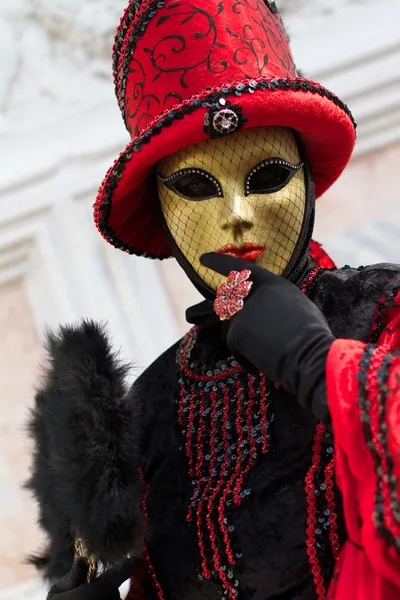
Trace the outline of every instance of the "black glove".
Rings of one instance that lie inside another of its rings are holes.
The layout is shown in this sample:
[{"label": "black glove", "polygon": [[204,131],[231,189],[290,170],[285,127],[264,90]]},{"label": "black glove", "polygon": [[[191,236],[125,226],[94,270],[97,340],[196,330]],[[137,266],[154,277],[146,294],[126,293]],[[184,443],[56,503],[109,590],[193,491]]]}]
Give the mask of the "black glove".
[{"label": "black glove", "polygon": [[228,322],[227,344],[240,362],[242,357],[271,380],[278,383],[288,392],[296,396],[302,406],[312,411],[319,420],[327,421],[329,416],[326,400],[325,381],[325,363],[330,346],[335,339],[321,311],[293,284],[285,279],[255,265],[232,256],[215,253],[206,253],[200,259],[201,264],[227,277],[231,271],[241,271],[248,268],[251,272],[252,288],[242,310]]},{"label": "black glove", "polygon": [[73,566],[69,572],[51,588],[47,596],[47,600],[120,600],[118,587],[132,576],[135,563],[135,559],[127,559],[121,567],[115,567],[105,572],[95,579],[89,584],[86,583],[88,570],[88,565],[85,559],[80,558],[75,561]]}]

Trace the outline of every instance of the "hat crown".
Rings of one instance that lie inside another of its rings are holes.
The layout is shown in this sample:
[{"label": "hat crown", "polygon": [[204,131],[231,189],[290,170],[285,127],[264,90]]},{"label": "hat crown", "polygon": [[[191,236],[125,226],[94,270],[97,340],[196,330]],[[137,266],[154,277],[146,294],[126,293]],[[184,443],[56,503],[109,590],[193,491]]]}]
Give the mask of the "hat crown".
[{"label": "hat crown", "polygon": [[116,34],[113,59],[114,79],[118,101],[127,127],[133,139],[164,112],[207,89],[237,84],[240,96],[240,86],[252,79],[296,78],[297,74],[287,37],[275,3],[268,0],[196,0],[192,1],[166,0],[132,0],[122,18]]}]

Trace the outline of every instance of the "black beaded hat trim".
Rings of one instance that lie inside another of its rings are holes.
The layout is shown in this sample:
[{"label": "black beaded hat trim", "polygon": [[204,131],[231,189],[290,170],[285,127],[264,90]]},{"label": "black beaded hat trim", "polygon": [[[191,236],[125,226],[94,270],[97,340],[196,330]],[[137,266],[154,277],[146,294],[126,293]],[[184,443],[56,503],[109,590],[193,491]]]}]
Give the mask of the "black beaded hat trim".
[{"label": "black beaded hat trim", "polygon": [[132,0],[129,4],[124,13],[118,26],[114,40],[112,59],[112,65],[115,89],[116,95],[118,99],[118,90],[117,86],[118,76],[118,64],[126,33],[134,18],[140,6],[140,2],[137,0]]},{"label": "black beaded hat trim", "polygon": [[281,79],[264,80],[251,80],[231,86],[225,86],[216,91],[212,92],[205,90],[204,94],[196,95],[181,104],[178,108],[165,111],[150,124],[149,128],[139,135],[124,151],[111,169],[111,175],[107,177],[103,184],[103,198],[98,210],[101,214],[99,218],[99,226],[106,239],[117,248],[128,253],[149,258],[165,259],[170,255],[160,255],[160,256],[149,254],[120,241],[108,223],[108,219],[111,208],[112,197],[123,175],[126,165],[132,158],[132,152],[139,152],[145,144],[149,143],[153,136],[159,134],[165,127],[169,127],[174,120],[181,120],[187,115],[192,113],[200,108],[213,108],[220,98],[225,98],[230,95],[239,96],[246,93],[253,93],[257,91],[272,91],[279,90],[308,92],[326,98],[340,108],[350,119],[355,129],[356,123],[348,107],[336,96],[327,90],[308,81]]},{"label": "black beaded hat trim", "polygon": [[128,41],[124,56],[124,61],[120,71],[119,92],[117,95],[119,105],[126,127],[128,128],[127,118],[125,112],[125,96],[126,86],[129,70],[129,66],[138,41],[145,33],[148,23],[156,14],[158,9],[164,8],[165,0],[157,0],[148,4],[148,8],[140,17],[140,18],[133,28],[132,34]]},{"label": "black beaded hat trim", "polygon": [[387,390],[388,370],[393,359],[393,354],[387,354],[383,359],[378,371],[378,377],[379,427],[379,438],[383,447],[388,468],[388,472],[384,474],[382,461],[372,435],[371,422],[369,412],[371,403],[368,397],[368,372],[377,346],[373,344],[368,344],[365,349],[360,360],[360,370],[357,375],[359,386],[358,402],[360,409],[360,417],[363,424],[366,445],[370,451],[375,464],[376,484],[374,513],[373,517],[379,534],[385,539],[388,544],[400,552],[400,538],[396,538],[385,526],[383,516],[383,502],[382,481],[385,476],[389,486],[391,499],[391,509],[396,520],[400,523],[400,506],[395,487],[396,479],[393,473],[393,466],[387,445],[387,426],[385,420],[385,405]]}]

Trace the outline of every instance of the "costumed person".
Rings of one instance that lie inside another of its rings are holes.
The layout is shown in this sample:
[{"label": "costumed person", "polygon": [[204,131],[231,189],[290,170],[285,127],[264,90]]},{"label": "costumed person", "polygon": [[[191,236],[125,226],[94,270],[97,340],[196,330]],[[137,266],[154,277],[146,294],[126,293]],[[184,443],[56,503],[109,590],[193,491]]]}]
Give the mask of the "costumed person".
[{"label": "costumed person", "polygon": [[[400,266],[387,264],[339,269],[312,238],[315,202],[340,175],[352,154],[356,127],[348,108],[327,89],[298,75],[275,2],[257,0],[132,0],[121,20],[115,40],[113,64],[117,99],[132,141],[109,170],[98,193],[94,212],[96,225],[105,239],[120,250],[149,258],[174,257],[205,300],[187,311],[190,332],[161,356],[127,390],[126,367],[119,363],[101,326],[87,321],[49,335],[49,367],[37,395],[30,428],[36,444],[31,486],[40,504],[40,522],[49,535],[49,551],[35,560],[51,580],[66,576],[51,589],[49,599],[76,600],[119,598],[118,585],[131,573],[130,598],[180,600],[224,597],[234,600],[394,600],[400,598],[400,354]],[[106,569],[100,576],[95,563]]]}]

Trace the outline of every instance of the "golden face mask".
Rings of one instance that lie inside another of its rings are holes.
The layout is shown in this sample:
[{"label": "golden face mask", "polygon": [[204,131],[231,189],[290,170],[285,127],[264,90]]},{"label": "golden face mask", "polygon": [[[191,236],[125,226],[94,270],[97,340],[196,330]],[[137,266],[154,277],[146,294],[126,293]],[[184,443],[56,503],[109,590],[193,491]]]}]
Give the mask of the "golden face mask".
[{"label": "golden face mask", "polygon": [[295,138],[290,129],[279,127],[260,127],[240,131],[222,138],[208,140],[181,150],[159,161],[157,168],[157,182],[162,211],[168,227],[180,251],[206,284],[215,290],[226,278],[200,265],[199,259],[202,254],[213,251],[222,251],[253,262],[279,275],[283,273],[293,253],[302,228],[306,199],[304,172]]}]

